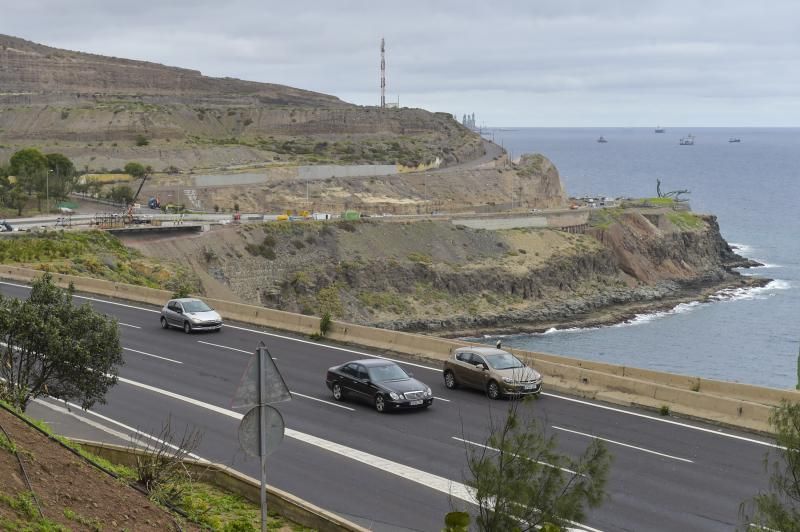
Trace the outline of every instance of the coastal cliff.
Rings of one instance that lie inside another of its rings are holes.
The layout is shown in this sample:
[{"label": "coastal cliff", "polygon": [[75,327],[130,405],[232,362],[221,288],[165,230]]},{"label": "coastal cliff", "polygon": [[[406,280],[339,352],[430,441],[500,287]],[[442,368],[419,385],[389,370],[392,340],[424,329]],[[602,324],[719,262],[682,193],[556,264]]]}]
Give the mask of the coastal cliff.
[{"label": "coastal cliff", "polygon": [[328,312],[337,319],[391,329],[446,335],[543,330],[555,326],[609,323],[626,320],[637,313],[670,307],[684,300],[702,299],[723,288],[764,285],[768,280],[739,274],[731,268],[747,263],[723,241],[715,217],[668,209],[615,209],[612,221],[594,219],[584,235],[549,229],[520,228],[494,231],[468,228],[453,221],[396,222],[370,219],[355,222],[271,224],[222,229],[223,233],[185,241],[172,239],[136,247],[154,256],[183,256],[200,277],[209,296],[229,297],[282,310],[320,315]]}]

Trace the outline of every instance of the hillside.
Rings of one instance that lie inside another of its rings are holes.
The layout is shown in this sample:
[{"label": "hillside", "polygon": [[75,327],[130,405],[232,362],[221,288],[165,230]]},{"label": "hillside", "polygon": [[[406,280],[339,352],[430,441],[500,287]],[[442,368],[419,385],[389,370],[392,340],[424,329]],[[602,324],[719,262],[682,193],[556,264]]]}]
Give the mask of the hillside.
[{"label": "hillside", "polygon": [[197,71],[144,62],[57,49],[0,34],[0,163],[20,148],[34,145],[46,151],[58,151],[73,159],[78,167],[100,172],[124,166],[127,161],[136,160],[160,170],[187,172],[212,169],[279,164],[330,164],[343,163],[410,164],[431,163],[438,159],[447,166],[481,155],[479,137],[456,122],[450,115],[417,109],[384,109],[356,106],[327,95],[280,85],[206,76]]},{"label": "hillside", "polygon": [[200,526],[180,520],[149,500],[146,496],[96,468],[88,462],[29,426],[4,409],[0,409],[0,473],[0,530],[118,530],[123,529],[149,531],[188,530],[203,530]]},{"label": "hillside", "polygon": [[445,221],[397,222],[368,220],[332,223],[301,222],[230,227],[191,239],[170,239],[131,243],[153,258],[182,256],[203,282],[207,294],[294,312],[321,315],[325,312],[345,321],[395,329],[451,334],[506,330],[540,330],[568,322],[603,323],[623,320],[639,311],[672,306],[680,300],[701,298],[723,287],[764,284],[764,279],[741,276],[730,268],[744,263],[721,238],[715,217],[665,210],[618,209],[610,214],[611,220],[594,220],[584,235],[546,229],[476,230]]}]

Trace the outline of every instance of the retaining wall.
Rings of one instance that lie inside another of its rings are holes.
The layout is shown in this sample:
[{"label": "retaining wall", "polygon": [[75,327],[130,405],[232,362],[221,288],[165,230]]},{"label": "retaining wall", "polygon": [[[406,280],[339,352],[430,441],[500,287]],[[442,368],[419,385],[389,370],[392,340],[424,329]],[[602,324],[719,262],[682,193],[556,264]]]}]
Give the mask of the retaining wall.
[{"label": "retaining wall", "polygon": [[[769,416],[773,407],[783,401],[800,402],[800,392],[713,380],[514,349],[509,349],[519,356],[528,360],[546,377],[546,388],[620,404],[641,406],[656,409],[666,406],[675,413],[762,432],[769,432]],[[436,362],[444,360],[454,348],[471,344],[465,342],[424,335],[380,329],[334,321],[326,337],[331,340],[399,353]],[[320,318],[221,300],[206,299],[226,319],[308,335],[319,331]],[[76,290],[160,306],[171,298],[171,292],[76,276],[53,274],[54,281],[62,287],[73,283]],[[43,272],[0,264],[0,277],[27,283]]]}]

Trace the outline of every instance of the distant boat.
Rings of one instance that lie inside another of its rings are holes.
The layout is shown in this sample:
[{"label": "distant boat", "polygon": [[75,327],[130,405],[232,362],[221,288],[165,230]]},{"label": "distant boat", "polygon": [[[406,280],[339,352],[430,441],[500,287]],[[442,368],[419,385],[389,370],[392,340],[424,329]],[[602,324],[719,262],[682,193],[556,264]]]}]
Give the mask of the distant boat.
[{"label": "distant boat", "polygon": [[598,143],[607,143],[608,141],[602,136],[600,136],[597,140]]},{"label": "distant boat", "polygon": [[686,137],[684,137],[679,140],[679,145],[694,145],[694,141],[695,137],[690,134]]},{"label": "distant boat", "polygon": [[665,131],[665,129],[660,126],[657,126],[654,131],[656,133],[664,133]]},{"label": "distant boat", "polygon": [[737,137],[731,137],[728,142],[731,143],[740,143],[741,141],[741,139]]}]

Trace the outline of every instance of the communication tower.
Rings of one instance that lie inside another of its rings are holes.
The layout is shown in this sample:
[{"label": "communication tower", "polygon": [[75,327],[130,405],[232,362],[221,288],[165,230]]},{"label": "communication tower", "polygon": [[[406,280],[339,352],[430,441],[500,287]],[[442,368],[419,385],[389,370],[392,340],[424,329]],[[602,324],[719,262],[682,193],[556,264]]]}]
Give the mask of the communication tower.
[{"label": "communication tower", "polygon": [[385,41],[383,37],[381,40],[380,52],[381,50],[381,78],[380,82],[381,92],[381,103],[380,108],[386,108],[385,95],[386,80],[385,77]]}]

